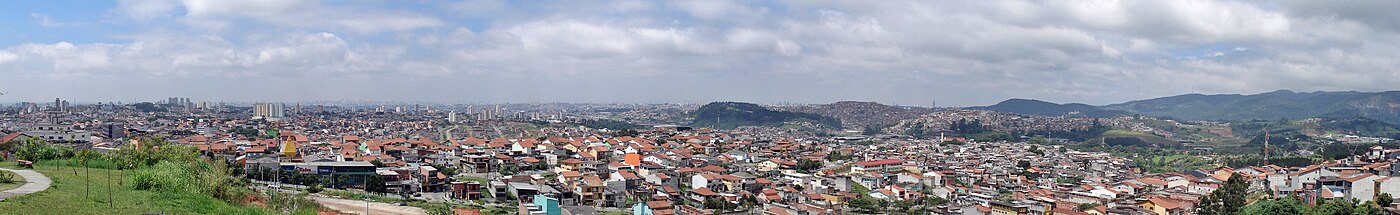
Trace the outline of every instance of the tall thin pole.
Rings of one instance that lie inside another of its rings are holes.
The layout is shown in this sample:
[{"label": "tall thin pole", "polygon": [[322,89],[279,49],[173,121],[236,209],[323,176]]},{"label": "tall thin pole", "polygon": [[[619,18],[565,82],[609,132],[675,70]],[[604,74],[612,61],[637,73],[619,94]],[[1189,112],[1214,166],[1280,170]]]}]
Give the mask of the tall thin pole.
[{"label": "tall thin pole", "polygon": [[[364,199],[366,203],[365,215],[369,215],[370,213],[370,204],[368,196],[368,194],[365,199]],[[368,185],[368,176],[365,176],[367,177],[363,180],[362,180],[364,184],[364,190],[367,192],[369,192]]]},{"label": "tall thin pole", "polygon": [[107,176],[108,196],[109,208],[114,208],[114,205],[112,197],[111,176],[110,172],[112,171],[109,170],[105,171]]}]

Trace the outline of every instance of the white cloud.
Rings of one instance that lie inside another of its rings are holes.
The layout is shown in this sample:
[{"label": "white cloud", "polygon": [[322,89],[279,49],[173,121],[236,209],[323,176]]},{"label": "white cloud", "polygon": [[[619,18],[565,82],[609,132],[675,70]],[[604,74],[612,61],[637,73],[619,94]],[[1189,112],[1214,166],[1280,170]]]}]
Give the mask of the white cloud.
[{"label": "white cloud", "polygon": [[1,64],[12,61],[18,59],[18,55],[15,54],[7,51],[0,51],[0,64]]},{"label": "white cloud", "polygon": [[153,0],[139,1],[123,1],[115,11],[135,19],[145,19],[164,16],[173,16],[184,24],[207,30],[229,30],[242,20],[255,20],[259,23],[248,24],[254,26],[265,24],[301,28],[347,30],[362,33],[370,33],[384,31],[399,31],[442,26],[442,21],[436,17],[409,11],[380,9],[351,5],[328,5],[312,0],[181,0],[177,2],[171,1]]},{"label": "white cloud", "polygon": [[[426,99],[463,100],[459,95],[397,88],[428,88],[445,91],[498,92],[487,100],[535,99],[545,101],[685,101],[730,100],[826,102],[843,99],[919,104],[935,98],[946,104],[985,104],[1016,96],[1067,102],[1104,103],[1183,93],[1243,93],[1276,90],[1388,90],[1399,83],[1400,38],[1392,36],[1397,29],[1392,14],[1357,6],[1385,8],[1386,3],[1371,1],[1314,6],[1308,2],[1265,3],[1228,1],[981,1],[959,2],[917,1],[789,1],[567,2],[532,4],[491,0],[443,3],[438,7],[385,7],[314,1],[121,1],[113,12],[136,21],[134,35],[113,35],[123,41],[107,43],[42,42],[0,48],[0,74],[31,78],[37,82],[96,76],[125,81],[177,79],[226,86],[225,79],[262,78],[308,82],[330,77],[359,84],[381,85],[385,93],[350,85],[320,85],[324,93],[353,92],[368,95],[423,94]],[[499,91],[495,88],[518,88],[529,82],[529,90]]]}]

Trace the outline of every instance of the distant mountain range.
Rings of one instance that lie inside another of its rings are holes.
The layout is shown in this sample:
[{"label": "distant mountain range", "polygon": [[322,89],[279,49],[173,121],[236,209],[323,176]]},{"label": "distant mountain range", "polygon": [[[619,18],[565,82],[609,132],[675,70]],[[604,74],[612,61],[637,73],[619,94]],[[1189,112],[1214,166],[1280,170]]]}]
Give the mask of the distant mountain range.
[{"label": "distant mountain range", "polygon": [[1041,101],[1024,99],[1011,99],[991,106],[969,107],[968,109],[986,110],[1045,116],[1074,116],[1095,117],[1118,116],[1136,114],[1185,120],[1268,120],[1310,118],[1314,117],[1335,118],[1362,118],[1378,120],[1391,124],[1400,124],[1400,91],[1374,92],[1357,92],[1353,91],[1300,93],[1285,90],[1251,95],[1229,94],[1208,95],[1200,94],[1190,94],[1133,101],[1117,104],[1098,106],[1079,104],[1059,104]]},{"label": "distant mountain range", "polygon": [[816,114],[774,110],[756,104],[737,102],[713,102],[700,107],[693,114],[694,119],[690,124],[696,127],[714,127],[722,129],[731,129],[741,126],[780,126],[790,122],[800,122],[804,121],[838,129],[841,121],[835,118]]}]

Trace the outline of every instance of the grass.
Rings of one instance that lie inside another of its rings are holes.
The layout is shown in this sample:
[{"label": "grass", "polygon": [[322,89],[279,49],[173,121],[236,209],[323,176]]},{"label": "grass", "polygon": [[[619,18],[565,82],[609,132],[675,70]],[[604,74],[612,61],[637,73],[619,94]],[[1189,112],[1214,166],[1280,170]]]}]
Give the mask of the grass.
[{"label": "grass", "polygon": [[1127,130],[1117,129],[1107,131],[1102,135],[1105,137],[1135,137],[1149,143],[1160,144],[1166,144],[1175,143],[1175,142],[1161,137],[1153,134],[1143,133],[1145,132]]},{"label": "grass", "polygon": [[[147,214],[154,213],[177,214],[276,214],[259,207],[240,205],[223,201],[211,196],[189,193],[144,191],[133,189],[120,170],[89,168],[80,168],[56,166],[46,162],[38,163],[34,170],[52,179],[54,183],[48,190],[8,199],[0,203],[0,210],[7,214],[51,214],[55,212],[66,214]],[[0,167],[18,169],[13,162],[4,162]],[[314,214],[314,211],[304,211],[296,214]]]},{"label": "grass", "polygon": [[847,182],[851,185],[851,189],[853,193],[855,193],[863,195],[868,195],[871,190],[860,184],[852,180]]},{"label": "grass", "polygon": [[1190,155],[1163,155],[1161,156],[1154,156],[1135,159],[1145,170],[1151,173],[1178,172],[1185,172],[1195,169],[1213,167],[1213,163],[1205,160],[1198,156]]}]

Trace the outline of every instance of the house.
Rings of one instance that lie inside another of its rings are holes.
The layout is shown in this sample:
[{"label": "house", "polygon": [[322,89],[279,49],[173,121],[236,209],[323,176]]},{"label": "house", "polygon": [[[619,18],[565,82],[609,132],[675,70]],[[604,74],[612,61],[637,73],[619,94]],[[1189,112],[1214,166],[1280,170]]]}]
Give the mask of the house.
[{"label": "house", "polygon": [[689,193],[688,198],[695,202],[704,202],[711,198],[719,197],[721,195],[708,188],[703,187],[692,189]]},{"label": "house", "polygon": [[903,165],[905,161],[898,159],[886,159],[884,160],[877,160],[861,162],[857,162],[852,168],[852,173],[879,172],[887,172],[896,171],[904,169]]},{"label": "house", "polygon": [[1187,207],[1188,203],[1184,203],[1160,197],[1152,197],[1138,203],[1137,206],[1145,210],[1147,210],[1159,215],[1178,215],[1189,214],[1190,212]]},{"label": "house", "polygon": [[604,198],[606,183],[596,175],[586,175],[582,177],[581,183],[578,183],[574,191],[578,196],[578,205],[596,205],[601,204]]},{"label": "house", "polygon": [[1289,174],[1288,181],[1290,181],[1290,187],[1286,188],[1280,189],[1281,192],[1293,192],[1303,188],[1304,184],[1315,183],[1322,177],[1336,177],[1340,174],[1329,170],[1320,164],[1306,167],[1295,172]]},{"label": "house", "polygon": [[1354,200],[1358,202],[1364,202],[1372,200],[1376,192],[1376,180],[1383,177],[1374,175],[1367,173],[1363,173],[1345,177],[1326,177],[1318,180],[1317,185],[1318,193],[1332,193],[1333,196],[1323,195],[1324,198],[1332,197],[1333,198],[1340,198],[1348,200]]}]

